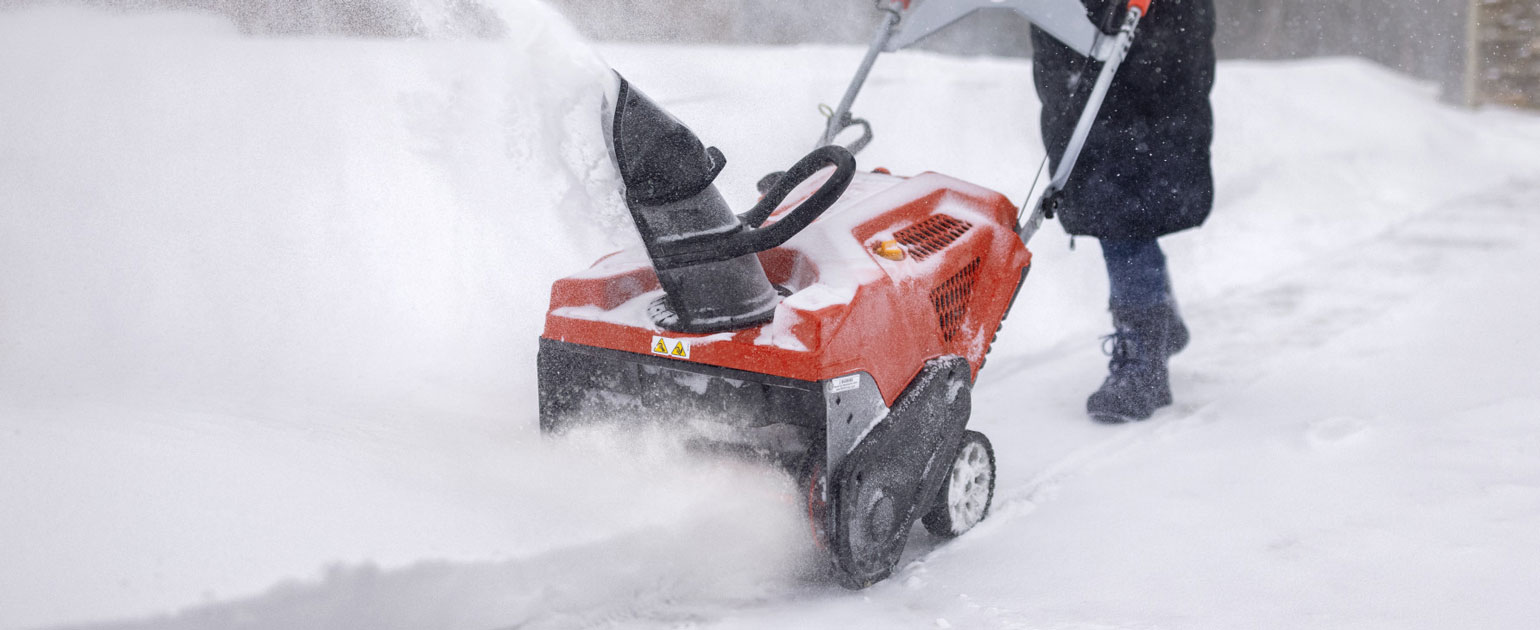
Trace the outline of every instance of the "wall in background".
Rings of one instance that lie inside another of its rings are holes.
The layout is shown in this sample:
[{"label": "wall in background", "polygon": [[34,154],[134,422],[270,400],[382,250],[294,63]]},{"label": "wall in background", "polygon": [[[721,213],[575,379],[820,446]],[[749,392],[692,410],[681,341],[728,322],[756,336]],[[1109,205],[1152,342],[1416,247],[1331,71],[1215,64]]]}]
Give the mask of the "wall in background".
[{"label": "wall in background", "polygon": [[[1359,55],[1441,85],[1452,99],[1463,93],[1468,0],[1215,0],[1219,23],[1215,44],[1223,58],[1282,59],[1329,55]],[[807,42],[865,43],[877,18],[873,0],[548,0],[569,16],[590,38],[634,41],[676,41],[772,44]],[[930,49],[962,54],[1031,55],[1025,21],[1007,11],[976,14],[923,46]],[[1534,5],[1536,0],[1507,0],[1514,3]],[[1151,14],[1158,20],[1159,0]]]},{"label": "wall in background", "polygon": [[[1540,0],[1215,0],[1219,24],[1215,44],[1222,58],[1281,59],[1336,55],[1361,56],[1440,85],[1449,101],[1537,106],[1540,95]],[[588,37],[601,40],[782,45],[802,43],[866,44],[878,19],[875,0],[542,0],[563,12]],[[506,27],[481,0],[75,0],[82,4],[125,10],[202,9],[229,15],[246,32],[269,34],[328,34],[381,37],[446,36],[494,36]],[[1026,21],[1007,11],[986,11],[973,16],[922,44],[923,48],[956,54],[1031,55]],[[55,0],[0,0],[0,9],[59,1]],[[1182,0],[1156,0],[1153,18],[1158,19],[1159,3]]]},{"label": "wall in background", "polygon": [[1489,103],[1536,108],[1540,108],[1540,3],[1533,0],[1472,0],[1474,17],[1470,25],[1472,44],[1468,63],[1467,100],[1472,104]]}]

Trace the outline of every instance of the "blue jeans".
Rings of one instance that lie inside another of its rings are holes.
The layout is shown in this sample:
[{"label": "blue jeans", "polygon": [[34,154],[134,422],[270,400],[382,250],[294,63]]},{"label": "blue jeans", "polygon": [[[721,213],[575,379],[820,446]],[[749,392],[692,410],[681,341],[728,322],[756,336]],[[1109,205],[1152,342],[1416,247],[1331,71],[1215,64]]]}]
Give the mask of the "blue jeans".
[{"label": "blue jeans", "polygon": [[1141,239],[1101,239],[1100,242],[1108,273],[1110,286],[1110,306],[1113,310],[1126,309],[1143,309],[1159,305],[1167,301],[1170,291],[1165,257],[1156,238]]}]

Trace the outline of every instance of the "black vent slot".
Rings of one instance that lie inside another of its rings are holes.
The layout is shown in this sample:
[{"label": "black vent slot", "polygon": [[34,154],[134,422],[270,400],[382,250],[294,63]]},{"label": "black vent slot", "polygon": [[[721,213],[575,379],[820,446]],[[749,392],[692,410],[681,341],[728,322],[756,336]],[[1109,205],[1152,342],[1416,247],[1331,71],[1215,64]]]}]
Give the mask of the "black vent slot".
[{"label": "black vent slot", "polygon": [[980,258],[975,258],[966,266],[931,291],[930,296],[938,317],[939,326],[943,340],[950,342],[960,332],[968,314],[973,289],[978,279],[981,262]]},{"label": "black vent slot", "polygon": [[943,214],[937,214],[895,233],[894,238],[906,248],[908,254],[917,260],[922,260],[940,251],[953,242],[973,226],[969,223]]}]

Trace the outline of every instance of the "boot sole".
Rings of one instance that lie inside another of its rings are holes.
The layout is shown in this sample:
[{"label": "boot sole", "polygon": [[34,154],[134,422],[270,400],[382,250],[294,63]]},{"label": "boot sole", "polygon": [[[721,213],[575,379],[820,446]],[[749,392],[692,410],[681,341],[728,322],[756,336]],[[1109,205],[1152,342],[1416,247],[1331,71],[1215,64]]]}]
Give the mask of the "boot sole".
[{"label": "boot sole", "polygon": [[1104,424],[1124,424],[1146,420],[1152,417],[1160,409],[1171,405],[1173,401],[1168,394],[1149,414],[1143,416],[1106,411],[1092,411],[1087,413],[1094,421]]},{"label": "boot sole", "polygon": [[1103,424],[1126,424],[1144,420],[1149,418],[1150,416],[1141,417],[1129,415],[1101,412],[1089,414],[1093,421]]}]

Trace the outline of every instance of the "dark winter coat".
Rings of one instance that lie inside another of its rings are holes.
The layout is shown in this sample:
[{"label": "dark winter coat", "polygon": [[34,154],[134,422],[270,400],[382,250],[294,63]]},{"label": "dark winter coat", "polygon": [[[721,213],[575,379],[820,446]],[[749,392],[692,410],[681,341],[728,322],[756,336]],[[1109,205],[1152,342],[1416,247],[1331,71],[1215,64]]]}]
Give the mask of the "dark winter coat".
[{"label": "dark winter coat", "polygon": [[[1113,84],[1085,148],[1066,187],[1058,213],[1064,228],[1071,234],[1120,239],[1154,237],[1202,225],[1213,204],[1213,180],[1210,159],[1213,119],[1209,99],[1216,69],[1212,41],[1215,25],[1213,0],[1154,0],[1149,14],[1141,21],[1134,43]],[[1033,32],[1035,82],[1043,107],[1040,127],[1054,166],[1063,152],[1100,67],[1035,28]],[[1103,25],[1111,11],[1111,24],[1121,25],[1126,0],[1084,0],[1092,19]]]}]

